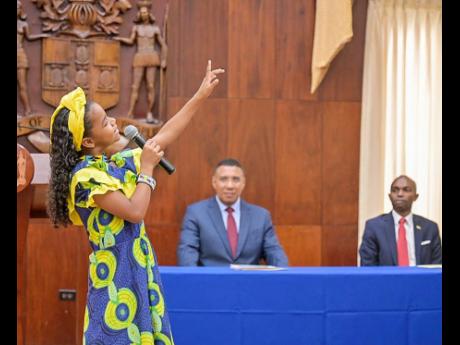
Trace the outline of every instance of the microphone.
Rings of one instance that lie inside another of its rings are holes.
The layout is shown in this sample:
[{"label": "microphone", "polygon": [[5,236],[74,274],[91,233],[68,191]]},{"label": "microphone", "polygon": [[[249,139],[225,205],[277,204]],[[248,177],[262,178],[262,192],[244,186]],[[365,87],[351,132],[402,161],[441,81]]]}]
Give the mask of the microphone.
[{"label": "microphone", "polygon": [[[132,125],[128,125],[124,130],[124,134],[130,141],[134,141],[140,148],[143,148],[146,142],[136,127]],[[159,163],[160,166],[165,169],[167,173],[171,175],[171,174],[175,172],[175,167],[168,160],[163,157],[162,157]]]}]

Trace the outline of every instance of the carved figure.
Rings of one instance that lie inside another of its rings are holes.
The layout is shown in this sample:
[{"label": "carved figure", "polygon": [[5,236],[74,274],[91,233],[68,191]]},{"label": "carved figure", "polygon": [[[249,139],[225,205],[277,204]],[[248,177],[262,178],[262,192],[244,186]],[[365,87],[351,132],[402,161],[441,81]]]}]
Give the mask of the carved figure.
[{"label": "carved figure", "polygon": [[[151,1],[140,1],[138,4],[139,10],[131,34],[129,38],[117,37],[113,38],[125,44],[132,45],[136,42],[137,48],[133,61],[133,78],[132,87],[128,117],[132,119],[135,104],[137,102],[140,85],[144,76],[146,77],[147,85],[148,110],[146,116],[147,123],[159,123],[158,119],[154,118],[152,112],[155,100],[155,77],[156,69],[166,69],[167,46],[162,36],[159,26],[155,23],[156,19],[150,11],[151,5]],[[156,48],[156,43],[160,46],[160,54]]]},{"label": "carved figure", "polygon": [[19,150],[17,153],[17,187],[22,186],[26,184],[26,159],[25,159],[23,150]]},{"label": "carved figure", "polygon": [[24,111],[26,116],[31,115],[32,113],[28,95],[27,84],[27,78],[28,60],[26,54],[24,50],[23,45],[24,37],[28,40],[34,40],[38,39],[49,36],[45,34],[34,35],[30,35],[29,32],[28,23],[25,21],[27,17],[23,10],[21,1],[17,0],[17,80],[19,88],[19,92],[21,101],[24,107]]}]

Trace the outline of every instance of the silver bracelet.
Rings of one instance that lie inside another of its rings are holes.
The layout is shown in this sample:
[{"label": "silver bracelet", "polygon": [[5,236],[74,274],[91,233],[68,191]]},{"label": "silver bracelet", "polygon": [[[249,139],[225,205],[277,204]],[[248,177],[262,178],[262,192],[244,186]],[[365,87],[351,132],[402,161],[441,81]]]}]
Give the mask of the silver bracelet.
[{"label": "silver bracelet", "polygon": [[152,191],[155,190],[156,184],[156,180],[152,177],[142,173],[139,173],[137,177],[137,179],[136,183],[144,183],[149,185],[152,189]]}]

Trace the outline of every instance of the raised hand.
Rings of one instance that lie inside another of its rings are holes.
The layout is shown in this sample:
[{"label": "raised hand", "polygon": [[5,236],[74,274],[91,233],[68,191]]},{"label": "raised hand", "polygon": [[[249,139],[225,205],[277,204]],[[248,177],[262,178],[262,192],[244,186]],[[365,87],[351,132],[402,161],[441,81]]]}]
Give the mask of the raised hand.
[{"label": "raised hand", "polygon": [[208,60],[205,77],[204,78],[197,92],[196,93],[196,97],[201,98],[207,98],[212,92],[216,86],[219,82],[217,75],[225,72],[224,69],[219,68],[219,69],[212,70],[211,67],[211,60]]}]

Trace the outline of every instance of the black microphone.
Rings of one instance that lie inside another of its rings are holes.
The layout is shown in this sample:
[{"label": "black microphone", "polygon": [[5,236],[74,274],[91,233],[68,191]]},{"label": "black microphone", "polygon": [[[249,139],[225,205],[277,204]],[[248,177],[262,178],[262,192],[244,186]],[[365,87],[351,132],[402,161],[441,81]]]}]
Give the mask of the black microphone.
[{"label": "black microphone", "polygon": [[[145,140],[141,135],[136,127],[132,125],[128,125],[124,130],[124,134],[131,142],[131,140],[135,142],[140,148],[144,147],[146,141]],[[159,163],[160,166],[165,169],[168,174],[171,174],[175,172],[175,167],[168,160],[163,157],[162,157]]]}]

